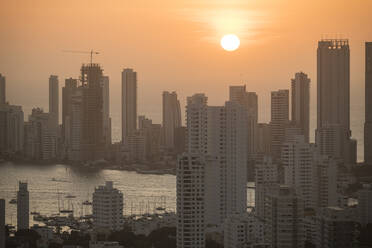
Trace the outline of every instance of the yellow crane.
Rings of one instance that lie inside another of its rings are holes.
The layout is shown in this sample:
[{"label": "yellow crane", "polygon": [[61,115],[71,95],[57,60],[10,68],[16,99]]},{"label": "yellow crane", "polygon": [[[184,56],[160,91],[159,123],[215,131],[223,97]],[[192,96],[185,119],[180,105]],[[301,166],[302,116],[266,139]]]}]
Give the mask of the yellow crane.
[{"label": "yellow crane", "polygon": [[89,51],[85,51],[71,50],[62,50],[62,52],[73,53],[88,54],[90,54],[90,62],[92,65],[93,54],[100,54],[99,52],[95,51],[93,49]]}]

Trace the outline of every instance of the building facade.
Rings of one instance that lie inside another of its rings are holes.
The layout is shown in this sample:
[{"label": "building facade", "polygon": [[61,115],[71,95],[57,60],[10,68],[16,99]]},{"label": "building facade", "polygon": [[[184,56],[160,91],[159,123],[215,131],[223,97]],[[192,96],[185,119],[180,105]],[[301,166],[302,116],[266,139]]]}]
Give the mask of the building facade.
[{"label": "building facade", "polygon": [[365,113],[364,136],[364,159],[366,164],[372,165],[372,42],[366,42],[365,45]]},{"label": "building facade", "polygon": [[17,193],[17,230],[20,230],[29,229],[29,199],[28,184],[25,182],[19,182],[19,189]]},{"label": "building facade", "polygon": [[177,98],[177,94],[176,92],[172,92],[164,91],[162,96],[163,98],[162,102],[163,106],[162,124],[164,132],[164,144],[166,149],[173,150],[175,146],[175,129],[181,126],[181,114],[180,103],[178,99]]},{"label": "building facade", "polygon": [[137,73],[133,69],[127,68],[122,71],[122,142],[125,143],[126,141],[126,137],[128,136],[137,129]]}]

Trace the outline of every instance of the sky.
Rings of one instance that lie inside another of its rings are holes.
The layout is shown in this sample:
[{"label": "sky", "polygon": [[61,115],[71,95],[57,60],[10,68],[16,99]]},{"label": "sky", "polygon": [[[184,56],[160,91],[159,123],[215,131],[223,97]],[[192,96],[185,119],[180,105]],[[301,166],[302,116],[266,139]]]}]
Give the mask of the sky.
[{"label": "sky", "polygon": [[[222,105],[228,98],[228,85],[247,84],[247,91],[256,91],[259,97],[259,122],[270,121],[270,91],[290,88],[290,80],[296,72],[302,71],[308,74],[311,80],[311,95],[312,127],[314,127],[316,106],[316,54],[317,42],[322,38],[346,38],[350,40],[351,60],[351,105],[352,124],[358,133],[363,124],[364,96],[364,41],[372,41],[372,0],[326,0],[301,1],[289,0],[157,0],[105,0],[67,0],[61,1],[39,0],[0,0],[0,72],[7,77],[7,99],[10,103],[23,106],[26,118],[33,107],[39,106],[48,111],[48,79],[51,74],[58,75],[61,88],[66,77],[78,77],[81,64],[89,62],[89,54],[64,53],[63,50],[95,50],[101,53],[93,57],[93,62],[100,63],[106,75],[110,76],[111,111],[114,125],[120,126],[120,112],[121,72],[123,68],[132,67],[138,74],[138,114],[145,114],[157,123],[161,122],[161,93],[165,90],[177,92],[183,107],[187,96],[202,92],[208,96],[210,105]],[[238,50],[231,52],[223,50],[219,43],[222,36],[231,33],[236,34],[242,42]],[[114,127],[114,132],[120,132],[119,127]]]}]

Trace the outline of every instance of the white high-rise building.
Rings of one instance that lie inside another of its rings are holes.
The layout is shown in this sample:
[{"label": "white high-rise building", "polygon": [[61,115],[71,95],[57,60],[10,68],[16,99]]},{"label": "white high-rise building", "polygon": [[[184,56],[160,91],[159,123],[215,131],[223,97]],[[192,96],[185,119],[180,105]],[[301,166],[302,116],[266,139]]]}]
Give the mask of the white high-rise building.
[{"label": "white high-rise building", "polygon": [[55,128],[55,132],[57,132],[57,130],[59,123],[59,86],[58,77],[55,75],[51,75],[49,78],[49,113],[53,119],[53,125]]},{"label": "white high-rise building", "polygon": [[317,206],[317,180],[318,176],[317,171],[317,154],[315,144],[310,144],[305,141],[305,137],[302,135],[292,137],[291,141],[284,142],[282,146],[281,160],[284,168],[284,183],[294,188],[298,196],[304,200],[306,207],[315,209]]},{"label": "white high-rise building", "polygon": [[258,95],[254,92],[246,92],[246,85],[242,86],[230,86],[229,91],[229,100],[235,102],[239,103],[241,105],[246,109],[248,117],[248,127],[247,125],[248,133],[248,153],[249,159],[253,159],[255,154],[257,153],[258,138],[257,134],[258,116]]},{"label": "white high-rise building", "polygon": [[137,129],[137,73],[133,69],[127,68],[122,71],[122,142],[125,143],[126,141],[126,137],[132,133]]},{"label": "white high-rise building", "polygon": [[281,185],[277,187],[272,188],[265,199],[265,238],[267,242],[271,243],[271,247],[290,248],[294,247],[299,248],[304,247],[305,243],[304,226],[303,220],[304,216],[304,202],[297,196],[292,188],[286,185]]},{"label": "white high-rise building", "polygon": [[4,199],[0,199],[0,248],[5,248],[5,201]]},{"label": "white high-rise building", "polygon": [[106,146],[111,144],[111,125],[110,110],[110,106],[109,87],[109,77],[107,76],[102,76],[101,82],[103,93],[103,134]]},{"label": "white high-rise building", "polygon": [[98,231],[115,230],[115,231],[123,229],[123,193],[113,187],[113,182],[107,181],[104,186],[100,186],[96,188],[93,194],[93,225],[94,229]]},{"label": "white high-rise building", "polygon": [[[204,229],[206,225],[220,225],[228,215],[246,212],[246,195],[247,131],[247,112],[242,106],[234,102],[226,102],[225,106],[207,106],[207,98],[202,94],[197,94],[187,99],[186,113],[187,133],[187,152],[179,158],[177,173],[177,213],[178,217],[177,242],[178,247],[204,247]],[[202,209],[190,215],[183,215],[188,209]],[[188,239],[189,235],[195,238]],[[201,220],[203,225],[199,226]]]},{"label": "white high-rise building", "polygon": [[285,129],[289,123],[289,90],[279,90],[271,92],[271,138],[272,138],[271,145],[271,152],[274,159],[279,159],[281,151],[281,146],[285,138]]},{"label": "white high-rise building", "polygon": [[30,228],[29,227],[29,197],[28,186],[26,182],[19,182],[19,189],[17,193],[17,230],[21,230]]},{"label": "white high-rise building", "polygon": [[169,149],[173,149],[175,144],[174,135],[175,129],[181,126],[181,114],[180,103],[178,99],[177,98],[177,93],[175,92],[169,93],[171,92],[165,91],[163,93],[163,113],[162,118],[163,118],[162,122],[164,133],[164,143],[166,148]]},{"label": "white high-rise building", "polygon": [[358,205],[357,210],[358,212],[359,222],[364,226],[372,223],[372,184],[364,184],[362,190],[361,188],[358,192]]},{"label": "white high-rise building", "polygon": [[292,108],[292,114],[291,119],[294,125],[300,128],[305,138],[305,142],[309,142],[309,126],[310,120],[309,122],[310,114],[310,80],[306,73],[300,72],[295,74],[295,78],[291,80]]}]

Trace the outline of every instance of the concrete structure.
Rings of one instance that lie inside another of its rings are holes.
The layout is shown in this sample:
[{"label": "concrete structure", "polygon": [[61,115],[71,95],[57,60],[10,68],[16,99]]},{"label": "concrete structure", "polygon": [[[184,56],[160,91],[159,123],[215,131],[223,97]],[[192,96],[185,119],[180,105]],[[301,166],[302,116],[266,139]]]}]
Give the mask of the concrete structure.
[{"label": "concrete structure", "polygon": [[258,247],[258,245],[263,245],[261,246],[266,247],[264,243],[264,224],[263,220],[257,217],[250,213],[244,213],[232,215],[226,218],[223,225],[224,229],[224,248],[235,248]]},{"label": "concrete structure", "polygon": [[204,94],[196,94],[187,99],[186,113],[187,133],[187,152],[179,157],[177,172],[177,216],[178,220],[177,233],[177,247],[204,247],[205,241],[205,225],[220,225],[228,215],[235,213],[241,213],[246,211],[246,169],[247,159],[246,155],[247,147],[247,112],[242,106],[235,102],[226,102],[225,106],[207,106],[207,99]]},{"label": "concrete structure", "polygon": [[324,156],[319,156],[317,163],[317,180],[315,183],[317,186],[316,190],[318,191],[318,207],[338,206],[338,186],[337,182],[338,170],[338,161],[330,157]]},{"label": "concrete structure", "polygon": [[268,193],[274,187],[276,187],[279,182],[279,172],[278,165],[272,163],[271,157],[264,157],[262,161],[256,164],[255,169],[255,213],[258,217],[263,218],[265,217],[265,199]]},{"label": "concrete structure", "polygon": [[305,244],[303,222],[304,214],[304,204],[302,200],[298,198],[293,189],[285,185],[281,185],[270,190],[265,200],[265,236],[266,242],[271,243],[271,247],[290,248],[296,247],[299,248],[304,247]]},{"label": "concrete structure", "polygon": [[372,224],[372,184],[364,184],[362,189],[358,191],[358,207],[357,211],[359,222],[363,226],[367,225],[368,224]]},{"label": "concrete structure", "polygon": [[82,65],[81,70],[81,78],[82,84],[81,88],[82,94],[81,116],[80,147],[80,159],[84,161],[92,161],[102,159],[104,155],[105,144],[103,122],[104,124],[103,107],[104,101],[102,84],[103,70],[98,64],[94,64],[90,64]]},{"label": "concrete structure", "polygon": [[17,193],[17,230],[29,229],[29,195],[28,188],[27,190],[28,184],[25,182],[19,182],[19,189]]},{"label": "concrete structure", "polygon": [[248,120],[248,127],[247,125],[248,131],[248,160],[252,160],[257,152],[257,145],[258,141],[257,141],[258,109],[258,95],[254,92],[246,92],[246,85],[241,86],[229,86],[229,101],[236,102],[243,106],[247,112]]},{"label": "concrete structure", "polygon": [[45,113],[42,109],[38,108],[34,108],[31,115],[29,115],[29,121],[25,123],[25,131],[24,135],[25,149],[25,155],[29,158],[37,160],[48,160],[56,158],[57,142],[57,136],[55,128],[55,121],[54,117],[49,114],[51,113]]},{"label": "concrete structure", "polygon": [[51,75],[49,78],[49,113],[53,119],[53,125],[55,128],[56,133],[59,123],[59,84],[58,77],[55,75]]},{"label": "concrete structure", "polygon": [[281,147],[285,137],[285,129],[289,123],[289,90],[279,90],[271,92],[271,135],[272,139],[271,144],[271,152],[274,159],[280,159]]},{"label": "concrete structure", "polygon": [[100,231],[105,232],[109,230],[113,230],[115,231],[123,229],[123,194],[117,189],[113,188],[113,182],[107,181],[104,186],[100,186],[96,188],[93,194],[93,226],[96,231]]},{"label": "concrete structure", "polygon": [[106,146],[111,144],[112,140],[111,129],[110,107],[110,103],[109,86],[109,77],[107,76],[102,76],[101,86],[103,91],[103,132],[104,142]]},{"label": "concrete structure", "polygon": [[[341,150],[341,158],[347,163],[352,163],[351,158],[355,158],[355,154],[350,153],[356,149],[351,149],[350,139],[351,135],[350,124],[350,53],[348,40],[326,39],[318,42],[317,59],[317,133],[321,132],[322,128],[332,128],[337,127],[340,137],[341,142],[337,142],[333,145],[340,147],[334,148],[334,150]],[[321,142],[325,139],[317,139],[317,145],[322,146]]]},{"label": "concrete structure", "polygon": [[175,92],[169,93],[171,92],[165,91],[164,90],[162,97],[163,110],[162,119],[163,117],[162,124],[164,132],[164,142],[165,148],[170,149],[168,150],[173,150],[175,145],[175,136],[174,138],[175,129],[181,126],[181,114],[180,103],[178,99],[177,98],[177,93]]},{"label": "concrete structure", "polygon": [[6,80],[5,76],[3,76],[0,72],[0,105],[5,104],[6,102]]},{"label": "concrete structure", "polygon": [[141,131],[136,131],[127,136],[126,146],[128,147],[131,161],[146,161],[147,156],[147,152],[146,139],[146,133],[140,130]]},{"label": "concrete structure", "polygon": [[126,137],[137,129],[137,73],[133,69],[127,68],[122,71],[122,142],[125,143],[126,141]]},{"label": "concrete structure", "polygon": [[63,142],[66,150],[70,147],[71,143],[71,138],[72,106],[72,96],[77,90],[78,84],[77,79],[69,78],[65,80],[65,85],[62,89],[62,131],[61,133]]},{"label": "concrete structure", "polygon": [[266,123],[258,123],[257,134],[257,154],[259,154],[261,156],[270,156],[271,152],[271,125]]},{"label": "concrete structure", "polygon": [[364,159],[366,164],[372,165],[372,42],[366,42],[365,45],[365,114],[364,137]]},{"label": "concrete structure", "polygon": [[320,210],[317,219],[317,231],[315,244],[317,248],[329,248],[333,247],[344,248],[349,248],[354,246],[356,239],[356,235],[355,214],[353,209],[344,209],[337,207],[327,207]]},{"label": "concrete structure", "polygon": [[284,168],[284,183],[294,188],[297,195],[302,199],[303,199],[306,207],[315,209],[317,206],[318,195],[316,189],[318,185],[316,184],[318,176],[316,163],[318,154],[315,145],[307,143],[304,136],[300,135],[301,136],[294,136],[291,141],[284,142],[282,146],[281,160]]},{"label": "concrete structure", "polygon": [[5,201],[4,199],[0,199],[0,248],[5,248],[5,215]]},{"label": "concrete structure", "polygon": [[292,112],[291,119],[293,124],[301,129],[304,136],[306,142],[309,142],[309,134],[310,102],[310,80],[306,73],[300,72],[295,74],[295,78],[291,80],[292,108]]},{"label": "concrete structure", "polygon": [[24,114],[21,106],[10,105],[7,103],[5,104],[0,104],[0,152],[7,152],[11,153],[18,152],[23,150],[24,140]]}]

